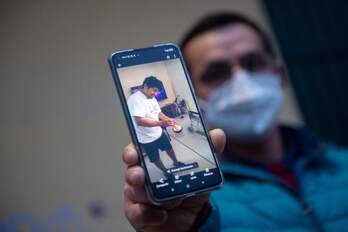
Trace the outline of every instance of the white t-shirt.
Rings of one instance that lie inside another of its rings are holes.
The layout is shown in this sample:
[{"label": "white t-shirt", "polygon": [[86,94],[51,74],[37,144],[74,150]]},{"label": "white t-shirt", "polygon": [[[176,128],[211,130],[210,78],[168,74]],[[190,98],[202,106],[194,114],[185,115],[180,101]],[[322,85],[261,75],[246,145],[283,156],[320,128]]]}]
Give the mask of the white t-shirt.
[{"label": "white t-shirt", "polygon": [[150,99],[145,96],[142,91],[138,91],[128,97],[127,102],[130,113],[131,114],[133,123],[135,127],[138,139],[140,143],[149,143],[154,141],[160,137],[162,133],[162,128],[159,126],[151,127],[139,126],[135,121],[134,116],[142,117],[152,119],[158,121],[159,119],[159,114],[161,111],[160,107],[157,101],[154,97]]}]

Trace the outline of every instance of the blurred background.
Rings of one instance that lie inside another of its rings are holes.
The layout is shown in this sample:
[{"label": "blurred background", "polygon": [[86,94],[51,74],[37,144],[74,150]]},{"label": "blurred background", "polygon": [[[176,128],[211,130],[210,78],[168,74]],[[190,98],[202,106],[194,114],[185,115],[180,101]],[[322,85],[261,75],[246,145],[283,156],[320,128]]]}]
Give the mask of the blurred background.
[{"label": "blurred background", "polygon": [[[280,48],[278,52],[286,63],[293,83],[286,91],[286,100],[280,116],[282,122],[294,125],[306,124],[326,139],[347,144],[347,126],[344,119],[348,118],[344,88],[348,84],[343,75],[347,62],[346,31],[347,21],[341,22],[345,11],[341,6],[320,1],[225,0],[215,1],[162,1],[158,0],[142,1],[95,0],[55,1],[1,0],[0,5],[0,231],[133,231],[123,215],[122,191],[125,167],[121,158],[121,150],[130,139],[107,61],[107,56],[114,50],[141,47],[164,42],[177,42],[189,27],[199,18],[208,12],[220,10],[234,10],[245,14],[261,24]],[[298,97],[297,102],[293,89]],[[341,24],[336,24],[336,18]]]}]

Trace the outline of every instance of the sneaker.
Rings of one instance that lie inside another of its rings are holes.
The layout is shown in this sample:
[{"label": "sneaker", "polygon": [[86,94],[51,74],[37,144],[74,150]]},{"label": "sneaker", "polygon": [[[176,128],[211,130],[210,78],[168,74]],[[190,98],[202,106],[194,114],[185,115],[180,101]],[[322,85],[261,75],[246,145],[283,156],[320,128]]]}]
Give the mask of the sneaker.
[{"label": "sneaker", "polygon": [[178,161],[175,163],[174,162],[174,166],[177,167],[181,167],[187,165],[185,163]]}]

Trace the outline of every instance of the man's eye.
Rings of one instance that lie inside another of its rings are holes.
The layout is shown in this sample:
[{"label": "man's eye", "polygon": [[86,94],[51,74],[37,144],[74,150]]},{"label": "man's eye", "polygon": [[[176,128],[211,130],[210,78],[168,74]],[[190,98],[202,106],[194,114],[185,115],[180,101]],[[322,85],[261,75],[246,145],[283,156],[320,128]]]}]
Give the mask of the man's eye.
[{"label": "man's eye", "polygon": [[210,63],[207,67],[204,73],[201,78],[201,81],[206,83],[219,82],[220,82],[227,79],[231,76],[231,66],[228,62],[224,61],[217,61]]}]

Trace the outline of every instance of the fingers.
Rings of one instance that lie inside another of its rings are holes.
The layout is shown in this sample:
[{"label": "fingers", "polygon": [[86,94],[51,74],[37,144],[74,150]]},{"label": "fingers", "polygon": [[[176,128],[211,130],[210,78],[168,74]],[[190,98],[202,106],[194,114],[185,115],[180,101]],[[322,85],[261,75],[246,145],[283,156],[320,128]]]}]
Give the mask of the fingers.
[{"label": "fingers", "polygon": [[[124,187],[124,196],[127,202],[128,201],[134,203],[151,204],[149,205],[153,204],[150,202],[144,187],[135,187],[128,185],[130,184],[125,184]],[[178,201],[173,201],[169,203],[163,204],[160,206],[157,207],[167,210],[169,210],[175,208],[181,205],[182,204],[182,200],[176,200]]]},{"label": "fingers", "polygon": [[135,229],[142,229],[148,226],[155,226],[163,224],[167,219],[168,216],[166,211],[157,207],[149,205],[149,200],[146,192],[144,186],[144,172],[142,168],[138,166],[129,167],[126,173],[126,182],[127,182],[124,186],[125,210],[125,214],[128,219]]},{"label": "fingers", "polygon": [[220,129],[214,129],[210,131],[209,130],[209,134],[212,141],[214,145],[215,150],[217,154],[221,154],[225,146],[226,141],[226,137],[224,132]]},{"label": "fingers", "polygon": [[[134,187],[128,184],[125,184],[124,189],[124,196],[127,200],[128,201],[135,203],[150,204],[151,204],[149,200],[146,192],[144,187]],[[159,207],[167,210],[175,208],[182,204],[182,200],[178,200],[169,203],[163,204]]]},{"label": "fingers", "polygon": [[162,224],[167,220],[168,216],[166,211],[162,209],[156,207],[138,203],[134,204],[129,204],[126,206],[125,213],[126,216],[133,226],[137,229],[142,229],[148,226],[157,226]]},{"label": "fingers", "polygon": [[162,203],[161,208],[168,210],[173,209],[178,207],[182,204],[182,200],[175,200],[177,201],[173,201],[169,203],[163,204]]},{"label": "fingers", "polygon": [[147,195],[143,186],[141,187],[136,187],[129,185],[127,182],[124,187],[125,209],[125,214],[128,219],[135,229],[142,229],[148,226],[157,226],[162,224],[166,221],[168,217],[167,212],[163,209],[148,204],[149,202]]},{"label": "fingers", "polygon": [[133,145],[134,144],[129,144],[123,149],[122,154],[123,161],[129,166],[132,166],[138,164],[138,155]]},{"label": "fingers", "polygon": [[145,181],[145,174],[143,168],[142,168],[139,166],[132,166],[134,167],[129,167],[126,172],[125,178],[127,183],[132,186],[137,187],[141,187],[144,185]]},{"label": "fingers", "polygon": [[146,192],[144,187],[134,187],[128,184],[125,184],[124,189],[124,197],[128,200],[134,203],[139,203],[148,204],[150,203]]},{"label": "fingers", "polygon": [[167,125],[170,126],[174,125],[174,123],[175,123],[173,119],[170,119],[166,120]]}]

